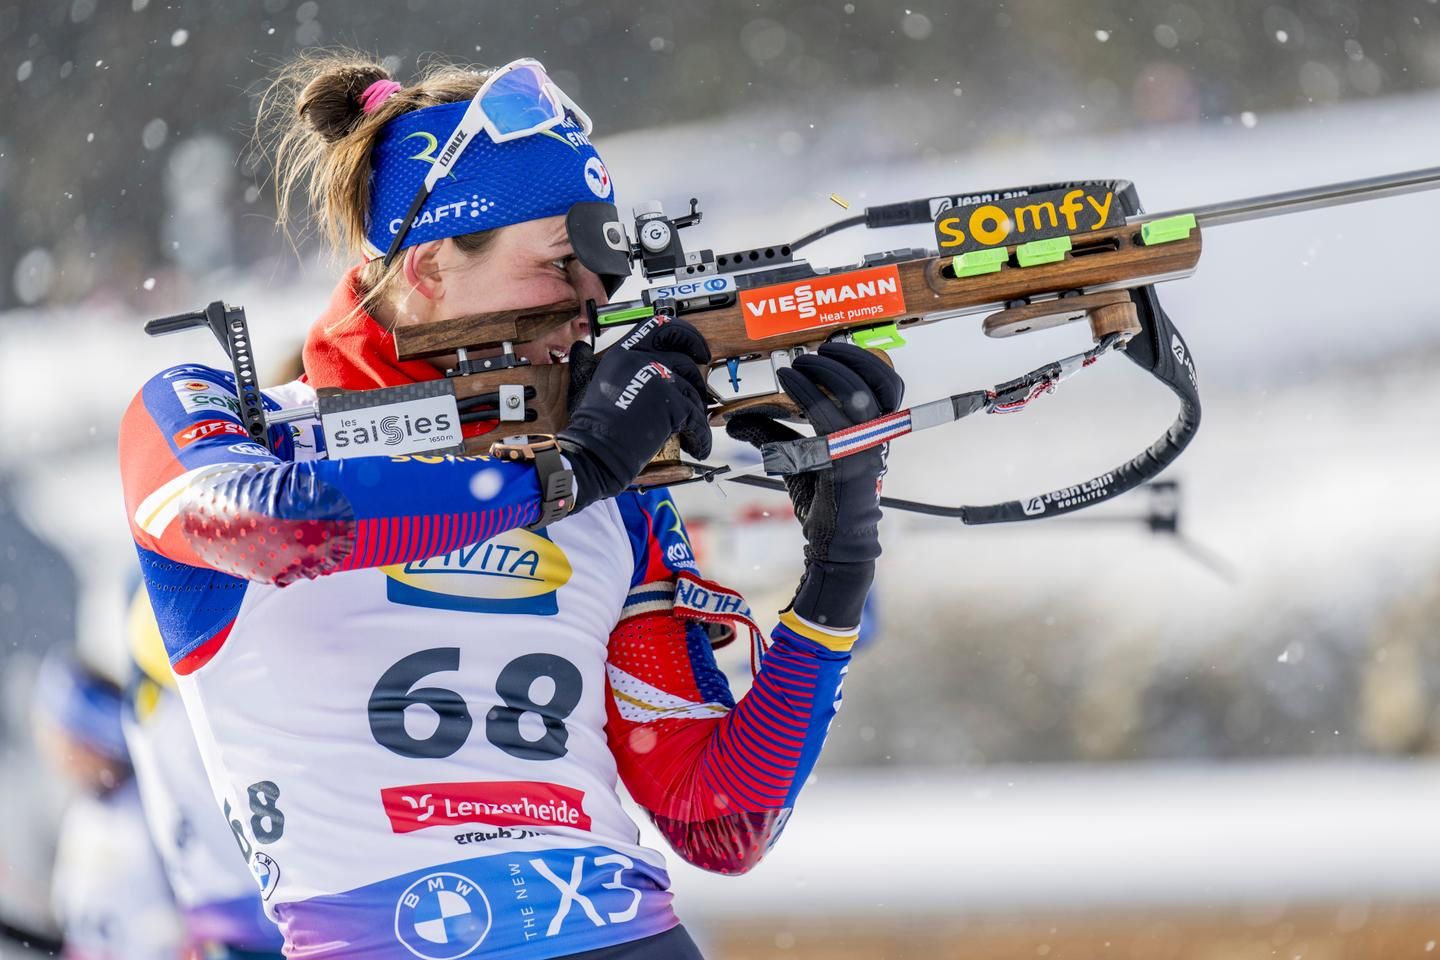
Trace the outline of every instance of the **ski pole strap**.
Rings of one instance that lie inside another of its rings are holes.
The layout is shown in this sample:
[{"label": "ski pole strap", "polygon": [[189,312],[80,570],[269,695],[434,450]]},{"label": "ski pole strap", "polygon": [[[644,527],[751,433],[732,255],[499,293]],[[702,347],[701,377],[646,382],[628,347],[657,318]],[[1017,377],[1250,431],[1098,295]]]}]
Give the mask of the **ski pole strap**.
[{"label": "ski pole strap", "polygon": [[[826,469],[835,461],[908,434],[962,418],[981,410],[999,414],[1017,412],[1114,348],[1122,347],[1128,357],[1176,393],[1181,409],[1169,428],[1157,441],[1126,463],[1085,481],[1024,499],[987,505],[950,507],[882,497],[881,505],[941,516],[957,517],[969,525],[1019,521],[1060,515],[1104,502],[1154,478],[1179,456],[1198,430],[1200,415],[1198,384],[1188,346],[1161,307],[1152,285],[1131,290],[1142,332],[1123,345],[1114,334],[1103,339],[1095,348],[1044,366],[988,391],[974,391],[906,409],[828,435],[764,444],[760,451],[765,472],[773,477]],[[1141,212],[1133,185],[1124,181],[1045,185],[1044,189],[1067,186],[1102,186],[1113,191],[1128,216]],[[779,482],[737,477],[735,481],[767,487]]]}]

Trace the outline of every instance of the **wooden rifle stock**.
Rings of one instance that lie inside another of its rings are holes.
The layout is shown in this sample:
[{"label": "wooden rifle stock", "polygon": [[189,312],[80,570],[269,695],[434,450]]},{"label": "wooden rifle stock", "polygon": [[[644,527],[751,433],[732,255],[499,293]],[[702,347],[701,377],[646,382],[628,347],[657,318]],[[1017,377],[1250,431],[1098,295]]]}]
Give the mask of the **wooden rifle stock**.
[{"label": "wooden rifle stock", "polygon": [[[924,257],[896,264],[905,313],[833,323],[756,339],[748,335],[741,303],[682,311],[682,315],[697,327],[711,348],[713,367],[798,347],[813,349],[837,333],[892,324],[902,328],[958,315],[990,314],[984,328],[991,336],[1009,336],[1087,317],[1097,340],[1106,332],[1134,332],[1139,329],[1125,289],[1187,275],[1195,269],[1201,253],[1200,230],[1192,228],[1188,237],[1149,247],[1141,243],[1139,226],[1127,224],[1100,231],[1071,234],[1072,247],[1061,260],[1027,267],[1017,265],[1014,255],[995,272],[956,278],[950,255]],[[451,319],[422,325],[398,325],[393,332],[400,360],[441,357],[474,350],[490,356],[467,358],[472,372],[455,376],[456,393],[466,420],[479,417],[466,411],[465,399],[496,393],[502,384],[534,387],[534,399],[525,404],[535,419],[499,422],[483,435],[466,439],[467,452],[484,452],[496,440],[519,433],[557,433],[566,424],[569,371],[566,364],[524,364],[505,366],[506,355],[495,355],[502,345],[527,343],[575,317],[581,306],[572,302]],[[711,408],[711,423],[719,427],[736,412],[779,405],[795,410],[782,393],[718,403]],[[677,481],[678,447],[672,439],[655,463]],[[655,471],[647,470],[647,482],[664,482]],[[844,275],[843,268],[822,276]]]}]

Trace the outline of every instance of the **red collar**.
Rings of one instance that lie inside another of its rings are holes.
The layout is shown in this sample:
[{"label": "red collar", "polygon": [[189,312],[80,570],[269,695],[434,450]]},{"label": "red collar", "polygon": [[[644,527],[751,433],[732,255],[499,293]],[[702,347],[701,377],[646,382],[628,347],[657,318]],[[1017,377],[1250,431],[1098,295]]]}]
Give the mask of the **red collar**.
[{"label": "red collar", "polygon": [[427,361],[399,361],[392,334],[359,306],[358,281],[360,266],[348,270],[334,291],[329,304],[309,332],[304,348],[305,380],[316,388],[335,387],[350,390],[359,390],[439,379],[443,374]]},{"label": "red collar", "polygon": [[[315,388],[336,387],[348,390],[360,390],[441,379],[442,372],[426,361],[402,361],[398,359],[393,335],[359,305],[358,276],[360,266],[348,270],[334,291],[329,305],[309,331],[303,353],[306,382]],[[466,438],[493,430],[493,420],[465,424],[462,430]]]}]

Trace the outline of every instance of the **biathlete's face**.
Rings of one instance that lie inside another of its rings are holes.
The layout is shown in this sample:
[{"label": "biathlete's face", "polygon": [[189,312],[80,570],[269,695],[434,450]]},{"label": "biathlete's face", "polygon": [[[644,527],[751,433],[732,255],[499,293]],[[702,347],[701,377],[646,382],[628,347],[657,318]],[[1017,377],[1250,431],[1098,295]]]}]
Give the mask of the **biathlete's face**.
[{"label": "biathlete's face", "polygon": [[534,307],[562,301],[575,301],[582,305],[575,316],[534,341],[516,345],[515,354],[535,364],[555,363],[566,358],[573,343],[589,336],[589,325],[582,306],[588,298],[603,306],[607,301],[602,281],[575,258],[562,215],[502,227],[497,230],[489,245],[480,254],[466,254],[448,239],[417,245],[411,253],[413,270],[408,273],[418,295],[410,297],[407,307],[421,322],[489,312]]}]

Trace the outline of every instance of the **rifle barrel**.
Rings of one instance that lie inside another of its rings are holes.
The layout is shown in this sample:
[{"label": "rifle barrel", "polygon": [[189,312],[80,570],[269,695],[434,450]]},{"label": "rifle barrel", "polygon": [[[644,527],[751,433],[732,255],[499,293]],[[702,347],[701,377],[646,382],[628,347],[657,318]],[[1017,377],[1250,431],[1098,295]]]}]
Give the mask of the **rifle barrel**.
[{"label": "rifle barrel", "polygon": [[1128,218],[1131,223],[1149,221],[1187,213],[1194,214],[1198,226],[1206,227],[1259,219],[1291,213],[1440,188],[1440,166],[1342,182],[1176,210],[1157,214],[1144,214]]}]

